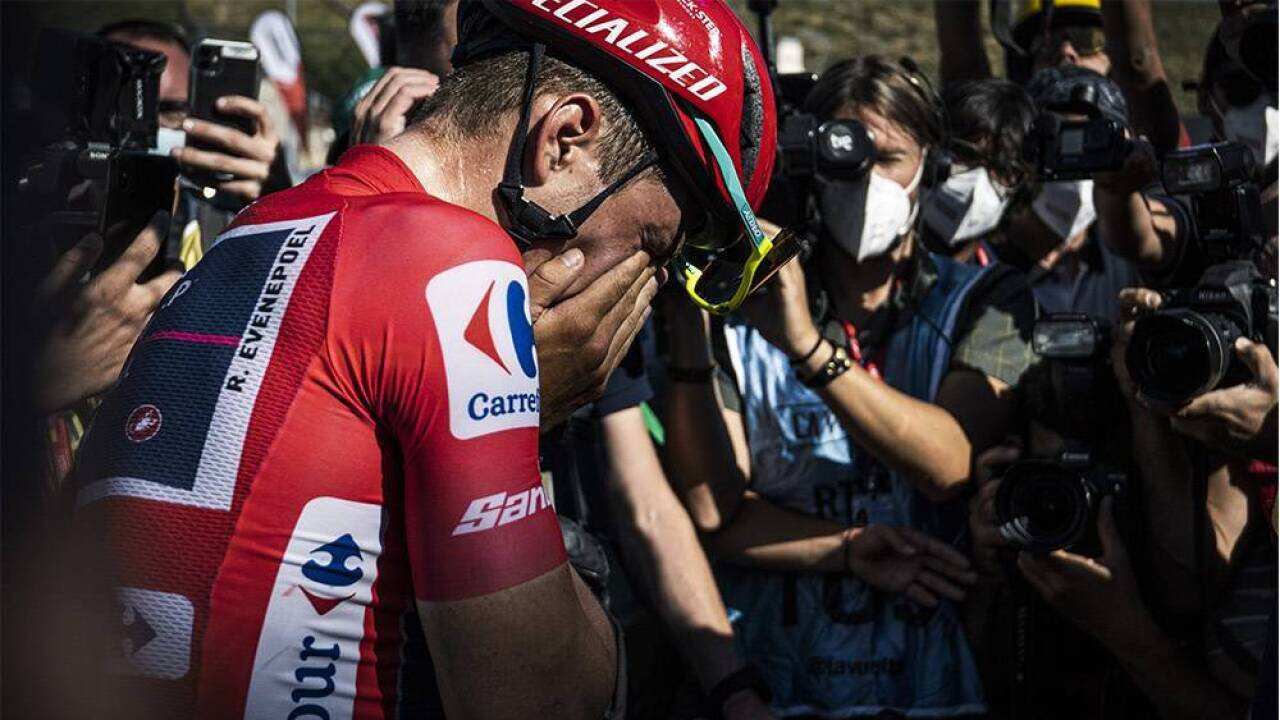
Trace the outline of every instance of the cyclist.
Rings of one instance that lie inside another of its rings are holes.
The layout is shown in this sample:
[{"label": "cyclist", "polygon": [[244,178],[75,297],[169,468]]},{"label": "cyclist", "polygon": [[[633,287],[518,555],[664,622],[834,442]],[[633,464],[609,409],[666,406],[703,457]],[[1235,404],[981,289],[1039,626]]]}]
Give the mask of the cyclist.
[{"label": "cyclist", "polygon": [[[138,678],[136,696],[163,717],[375,718],[425,715],[433,706],[455,717],[595,717],[618,712],[620,652],[607,617],[570,567],[537,465],[538,426],[601,382],[636,333],[665,263],[684,244],[718,252],[747,234],[733,292],[722,298],[698,287],[699,265],[685,262],[699,303],[727,310],[777,265],[750,211],[764,194],[775,151],[775,113],[762,56],[727,5],[673,0],[497,0],[467,4],[460,14],[455,69],[406,131],[381,146],[357,146],[333,168],[248,207],[195,268],[162,301],[86,439],[75,485],[81,526],[107,554],[124,631],[112,669]],[[553,256],[526,279],[520,252]],[[717,288],[725,282],[728,253],[719,252]]]}]

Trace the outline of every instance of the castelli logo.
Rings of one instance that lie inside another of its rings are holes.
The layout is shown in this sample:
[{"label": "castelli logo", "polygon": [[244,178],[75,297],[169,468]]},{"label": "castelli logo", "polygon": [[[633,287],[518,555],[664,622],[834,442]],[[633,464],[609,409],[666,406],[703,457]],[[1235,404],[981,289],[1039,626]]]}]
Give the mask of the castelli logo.
[{"label": "castelli logo", "polygon": [[[587,36],[598,35],[607,43],[623,51],[665,75],[673,82],[703,101],[708,101],[727,91],[727,85],[665,41],[652,37],[648,31],[641,29],[630,29],[627,19],[617,17],[589,0],[532,0],[532,6],[547,13],[565,24],[583,30]],[[699,10],[700,16],[693,16],[710,32],[716,33],[709,40],[718,44],[718,30],[706,15]],[[682,5],[687,13],[689,8]]]},{"label": "castelli logo", "polygon": [[156,406],[149,404],[139,406],[132,411],[125,422],[125,433],[127,438],[134,443],[142,443],[156,436],[161,429],[162,415]]}]

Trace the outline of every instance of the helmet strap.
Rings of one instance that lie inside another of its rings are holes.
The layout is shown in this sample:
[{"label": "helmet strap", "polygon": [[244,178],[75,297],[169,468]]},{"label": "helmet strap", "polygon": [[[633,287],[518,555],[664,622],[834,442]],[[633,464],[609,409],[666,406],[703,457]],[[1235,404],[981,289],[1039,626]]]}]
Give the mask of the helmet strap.
[{"label": "helmet strap", "polygon": [[560,215],[554,215],[535,202],[525,198],[522,180],[522,168],[537,75],[546,47],[541,43],[534,43],[531,49],[524,87],[521,110],[512,142],[508,149],[502,182],[498,185],[498,197],[506,212],[509,225],[506,230],[523,249],[539,239],[568,240],[576,237],[578,229],[605,200],[637,175],[657,162],[657,157],[650,151],[624,174],[576,210]]}]

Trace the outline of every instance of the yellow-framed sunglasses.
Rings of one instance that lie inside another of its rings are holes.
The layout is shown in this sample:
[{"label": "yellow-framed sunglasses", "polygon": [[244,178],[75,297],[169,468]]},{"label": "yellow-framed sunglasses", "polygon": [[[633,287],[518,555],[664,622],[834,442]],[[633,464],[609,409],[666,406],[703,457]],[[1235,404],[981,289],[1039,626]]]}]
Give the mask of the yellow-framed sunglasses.
[{"label": "yellow-framed sunglasses", "polygon": [[710,151],[732,200],[749,243],[736,242],[719,251],[705,251],[699,264],[692,255],[699,254],[695,243],[686,242],[685,247],[677,259],[678,268],[684,279],[684,287],[693,302],[701,308],[716,314],[725,314],[735,310],[779,270],[798,255],[804,246],[800,235],[788,229],[781,230],[772,237],[766,235],[747,200],[731,158],[710,123],[701,118],[695,118],[695,122]]}]

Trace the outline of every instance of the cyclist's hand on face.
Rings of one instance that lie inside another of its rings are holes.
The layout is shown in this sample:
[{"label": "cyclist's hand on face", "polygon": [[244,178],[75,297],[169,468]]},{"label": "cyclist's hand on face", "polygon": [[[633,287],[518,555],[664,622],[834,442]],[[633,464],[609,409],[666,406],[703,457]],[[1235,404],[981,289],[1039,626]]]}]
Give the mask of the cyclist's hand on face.
[{"label": "cyclist's hand on face", "polygon": [[963,554],[939,540],[907,527],[893,527],[879,524],[851,529],[852,536],[847,540],[849,570],[867,583],[882,590],[903,593],[912,600],[926,606],[937,606],[940,596],[959,602],[965,598],[965,587],[973,584],[977,578]]},{"label": "cyclist's hand on face", "polygon": [[547,259],[546,251],[534,250],[526,254],[525,263],[529,278],[531,315],[539,364],[541,402],[541,426],[544,431],[554,427],[578,407],[598,397],[650,313],[650,304],[660,285],[647,253],[639,251],[602,275],[576,294],[565,297],[573,279],[583,270],[583,258],[580,250],[571,249],[555,258]]},{"label": "cyclist's hand on face", "polygon": [[80,400],[105,391],[118,377],[127,355],[161,298],[182,275],[172,270],[141,284],[135,282],[162,247],[161,230],[167,223],[167,214],[160,211],[113,264],[83,285],[79,279],[95,264],[102,250],[102,239],[92,234],[63,254],[38,288],[34,305],[43,316],[36,319],[45,331],[35,359],[36,401],[38,411],[47,414],[70,407]]},{"label": "cyclist's hand on face", "polygon": [[435,74],[421,69],[391,66],[357,104],[354,110],[351,133],[351,144],[368,143],[380,143],[393,137],[405,129],[409,112],[417,102],[434,94],[439,86],[439,79]]},{"label": "cyclist's hand on face", "polygon": [[[255,100],[241,96],[227,96],[217,99],[217,108],[221,113],[253,119],[256,130],[251,136],[235,128],[194,118],[188,118],[182,124],[187,136],[188,147],[175,148],[172,153],[183,172],[198,177],[215,173],[232,175],[232,179],[214,184],[216,190],[238,198],[246,204],[255,200],[261,195],[263,184],[267,179],[280,144],[263,105]],[[200,140],[216,149],[200,149],[190,146],[192,139]]]}]

